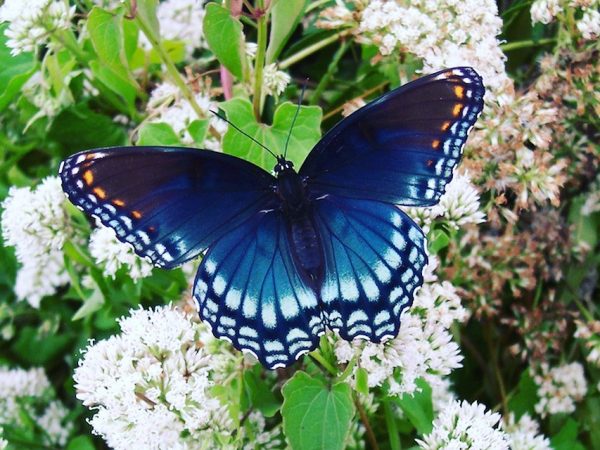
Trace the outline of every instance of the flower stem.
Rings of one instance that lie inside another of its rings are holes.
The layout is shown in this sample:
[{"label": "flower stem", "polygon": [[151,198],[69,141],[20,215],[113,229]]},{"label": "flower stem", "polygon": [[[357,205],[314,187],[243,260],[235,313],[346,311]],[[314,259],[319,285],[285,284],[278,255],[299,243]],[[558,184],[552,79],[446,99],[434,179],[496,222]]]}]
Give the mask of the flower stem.
[{"label": "flower stem", "polygon": [[373,450],[379,450],[378,443],[370,423],[367,415],[356,394],[354,396],[354,402],[360,417],[361,421],[365,427],[368,443],[369,441],[369,447]]},{"label": "flower stem", "polygon": [[[255,72],[253,96],[253,109],[256,120],[260,122],[262,109],[263,97],[262,87],[263,83],[263,72],[265,61],[267,42],[267,11],[258,18],[257,25],[257,50],[254,71]],[[262,10],[264,4],[263,0],[257,0],[257,9]]]},{"label": "flower stem", "polygon": [[506,52],[519,49],[540,46],[551,44],[556,42],[556,38],[543,38],[545,39],[533,40],[528,40],[512,42],[504,44],[500,46],[502,51]]},{"label": "flower stem", "polygon": [[308,56],[336,41],[342,37],[343,37],[351,33],[351,29],[345,29],[305,48],[295,54],[284,60],[279,63],[278,65],[281,70],[285,70],[290,66],[294,64]]}]

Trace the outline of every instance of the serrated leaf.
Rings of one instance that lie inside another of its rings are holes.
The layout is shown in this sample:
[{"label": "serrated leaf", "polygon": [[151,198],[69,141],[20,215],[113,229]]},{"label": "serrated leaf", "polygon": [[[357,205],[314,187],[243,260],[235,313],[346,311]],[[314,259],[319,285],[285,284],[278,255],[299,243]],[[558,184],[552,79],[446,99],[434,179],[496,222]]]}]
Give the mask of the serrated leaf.
[{"label": "serrated leaf", "polygon": [[298,371],[284,386],[282,390],[284,401],[282,408],[283,424],[284,432],[293,450],[342,449],[349,430],[354,411],[351,389],[346,383],[340,383],[330,386],[321,380],[310,376],[304,372]]},{"label": "serrated leaf", "polygon": [[176,146],[181,145],[181,141],[175,132],[169,124],[161,122],[156,123],[147,123],[140,128],[138,136],[137,145],[155,145]]},{"label": "serrated leaf", "polygon": [[431,387],[422,379],[418,379],[416,383],[420,390],[414,392],[412,395],[404,394],[398,398],[398,404],[415,428],[419,434],[424,435],[431,432],[434,415],[433,413],[432,392]]},{"label": "serrated leaf", "polygon": [[22,87],[36,70],[37,66],[33,53],[24,53],[14,56],[10,55],[10,49],[5,45],[8,39],[4,33],[9,24],[0,24],[0,111],[6,108],[20,91]]},{"label": "serrated leaf", "polygon": [[271,22],[269,44],[266,55],[267,64],[274,62],[279,55],[300,21],[308,3],[307,0],[276,0],[271,8]]},{"label": "serrated leaf", "polygon": [[[279,105],[275,111],[272,125],[268,125],[257,122],[254,116],[251,103],[247,100],[239,98],[235,98],[219,105],[227,114],[228,119],[242,130],[264,145],[276,154],[283,154],[286,140],[298,105],[288,102]],[[291,133],[287,155],[287,159],[291,160],[298,171],[306,156],[318,141],[320,136],[321,108],[314,106],[301,106],[295,125]],[[229,127],[223,139],[224,152],[243,158],[269,171],[273,169],[275,162],[274,158],[265,150],[231,127]]]},{"label": "serrated leaf", "polygon": [[221,64],[227,68],[231,73],[239,79],[243,78],[245,67],[245,42],[241,22],[230,14],[229,10],[215,3],[209,3],[205,9],[205,15],[203,21],[203,28],[204,36],[209,47]]}]

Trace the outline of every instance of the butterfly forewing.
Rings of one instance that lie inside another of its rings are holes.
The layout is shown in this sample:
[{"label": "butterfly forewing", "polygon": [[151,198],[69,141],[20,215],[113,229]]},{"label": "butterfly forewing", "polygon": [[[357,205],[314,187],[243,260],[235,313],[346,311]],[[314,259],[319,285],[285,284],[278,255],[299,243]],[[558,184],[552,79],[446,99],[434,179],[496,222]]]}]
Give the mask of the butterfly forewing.
[{"label": "butterfly forewing", "polygon": [[458,163],[470,129],[474,124],[483,107],[484,88],[480,76],[471,68],[464,67],[445,70],[419,79],[387,94],[354,113],[334,127],[315,147],[308,156],[300,171],[301,175],[307,177],[310,188],[317,196],[321,194],[334,194],[354,198],[372,199],[397,204],[417,206],[428,206],[438,202],[452,176],[453,170]]},{"label": "butterfly forewing", "polygon": [[173,267],[195,257],[219,237],[227,233],[230,228],[242,223],[259,210],[270,206],[275,199],[271,187],[275,179],[263,170],[238,158],[212,151],[181,148],[153,147],[118,147],[93,150],[76,154],[64,161],[60,171],[63,189],[72,203],[113,229],[121,241],[131,244],[138,255],[149,258],[156,266]]}]

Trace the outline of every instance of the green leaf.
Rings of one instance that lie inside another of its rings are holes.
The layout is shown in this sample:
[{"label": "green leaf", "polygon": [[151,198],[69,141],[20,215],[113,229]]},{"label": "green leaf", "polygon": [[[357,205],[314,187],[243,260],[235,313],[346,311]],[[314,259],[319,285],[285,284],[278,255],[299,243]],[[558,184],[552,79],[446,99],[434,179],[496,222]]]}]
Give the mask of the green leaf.
[{"label": "green leaf", "polygon": [[135,109],[135,102],[137,94],[136,87],[129,82],[127,78],[123,78],[121,74],[115,71],[111,68],[97,61],[90,61],[90,67],[95,77],[109,89],[121,97],[127,105],[131,114]]},{"label": "green leaf", "polygon": [[151,41],[160,42],[160,27],[156,12],[157,10],[158,0],[136,0],[136,18],[140,23],[148,37]]},{"label": "green leaf", "polygon": [[438,229],[433,229],[429,238],[429,250],[431,254],[436,254],[440,251],[448,246],[450,242],[450,238],[448,234],[442,230]]},{"label": "green leaf", "polygon": [[239,79],[242,79],[245,71],[245,42],[241,22],[237,19],[232,17],[229,10],[215,3],[209,3],[205,9],[205,14],[203,22],[203,31],[208,45],[219,61],[224,66],[235,76]]},{"label": "green leaf", "polygon": [[342,449],[349,430],[354,411],[351,389],[346,383],[340,383],[330,386],[320,379],[314,378],[304,372],[298,371],[284,386],[282,390],[284,401],[282,408],[283,424],[284,431],[293,450]]},{"label": "green leaf", "polygon": [[11,347],[11,350],[27,362],[33,365],[44,365],[48,363],[63,354],[73,341],[72,334],[62,333],[43,335],[34,327],[27,326],[19,330],[19,335],[17,339]]},{"label": "green leaf", "polygon": [[209,127],[209,119],[196,119],[190,123],[187,129],[189,133],[192,137],[194,141],[198,146],[202,146],[206,137]]},{"label": "green leaf", "polygon": [[61,143],[68,153],[91,148],[114,146],[123,145],[126,141],[126,135],[122,127],[112,121],[108,116],[91,111],[86,104],[78,104],[67,109],[61,112],[54,120],[48,134],[48,138]]},{"label": "green leaf", "polygon": [[100,288],[96,282],[92,279],[94,286],[85,297],[83,305],[76,311],[72,318],[73,321],[79,320],[88,316],[101,309],[105,302],[105,298]]},{"label": "green leaf", "polygon": [[244,387],[250,401],[250,406],[257,409],[262,412],[265,417],[271,417],[275,415],[281,406],[280,402],[273,393],[270,387],[260,376],[260,367],[257,366],[258,372],[250,370],[246,370],[243,375],[244,383]]},{"label": "green leaf", "polygon": [[420,390],[413,393],[413,395],[403,394],[398,400],[398,404],[419,434],[424,435],[431,432],[434,415],[433,413],[432,394],[431,387],[422,379],[418,379],[416,383]]},{"label": "green leaf", "polygon": [[[278,106],[274,114],[273,122],[271,126],[257,122],[254,116],[251,103],[247,100],[239,98],[235,98],[219,105],[227,114],[228,119],[242,130],[264,145],[276,154],[283,154],[287,137],[290,132],[291,126],[297,105],[287,102]],[[296,169],[299,169],[306,156],[314,145],[318,142],[320,136],[321,108],[314,106],[301,106],[295,125],[291,133],[288,150],[287,158],[293,162]],[[231,127],[229,127],[223,139],[224,152],[243,158],[269,171],[273,169],[275,162],[274,158],[265,150]]]},{"label": "green leaf", "polygon": [[37,65],[33,53],[24,53],[14,56],[10,56],[10,49],[5,45],[8,39],[4,33],[9,24],[0,24],[0,111],[4,110],[10,103],[20,92],[21,88],[36,70]]},{"label": "green leaf", "polygon": [[307,5],[307,0],[276,0],[271,8],[271,25],[269,41],[269,46],[267,50],[266,59],[267,64],[274,62],[277,58],[298,24],[302,17]]},{"label": "green leaf", "polygon": [[585,448],[577,439],[579,425],[574,419],[568,418],[565,424],[557,434],[551,438],[551,445],[554,450],[585,450]]},{"label": "green leaf", "polygon": [[361,367],[356,370],[356,389],[360,394],[368,395],[369,391],[368,382],[368,372],[363,368]]},{"label": "green leaf", "polygon": [[66,450],[94,450],[95,448],[92,438],[86,435],[79,435],[69,441],[68,445]]},{"label": "green leaf", "polygon": [[176,146],[181,145],[181,141],[171,126],[166,123],[158,122],[160,123],[145,123],[139,131],[137,145],[169,145]]},{"label": "green leaf", "polygon": [[519,420],[523,415],[527,413],[531,415],[535,414],[534,406],[539,400],[537,393],[537,386],[527,369],[521,375],[517,389],[515,394],[510,398],[508,406],[510,411],[514,413],[516,419]]}]

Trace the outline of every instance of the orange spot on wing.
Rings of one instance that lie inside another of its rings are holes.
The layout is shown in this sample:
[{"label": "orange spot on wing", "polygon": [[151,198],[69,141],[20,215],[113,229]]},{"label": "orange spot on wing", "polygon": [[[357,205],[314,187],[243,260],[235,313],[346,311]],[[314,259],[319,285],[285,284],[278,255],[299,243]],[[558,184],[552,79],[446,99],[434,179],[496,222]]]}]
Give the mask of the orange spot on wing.
[{"label": "orange spot on wing", "polygon": [[119,199],[115,199],[111,202],[116,206],[117,206],[121,207],[125,205],[125,202],[123,200]]},{"label": "orange spot on wing", "polygon": [[449,121],[447,121],[443,123],[441,127],[441,130],[444,131],[448,130],[449,126],[450,128],[451,122]]},{"label": "orange spot on wing", "polygon": [[436,139],[435,141],[434,139],[431,145],[431,146],[433,149],[437,149],[439,147],[440,143],[440,141]]},{"label": "orange spot on wing", "polygon": [[432,160],[428,160],[426,164],[427,164],[428,167],[431,167],[433,165],[434,161]]},{"label": "orange spot on wing", "polygon": [[90,153],[86,155],[86,160],[90,160],[95,158],[96,157],[96,153]]},{"label": "orange spot on wing", "polygon": [[459,85],[454,87],[454,92],[457,98],[462,99],[464,95],[464,87]]},{"label": "orange spot on wing", "polygon": [[97,187],[93,189],[93,191],[96,195],[97,197],[101,199],[105,199],[106,197],[106,191],[99,187]]},{"label": "orange spot on wing", "polygon": [[461,103],[457,103],[456,105],[455,103],[452,113],[454,117],[458,117],[458,116],[462,110],[463,106]]},{"label": "orange spot on wing", "polygon": [[136,210],[135,210],[131,212],[132,216],[136,219],[140,219],[142,217],[142,213]]},{"label": "orange spot on wing", "polygon": [[92,184],[94,179],[93,174],[91,170],[86,170],[83,174],[83,178],[85,182],[88,186]]},{"label": "orange spot on wing", "polygon": [[149,226],[148,229],[148,231],[153,233],[154,231],[155,233],[156,229],[154,226]]}]

